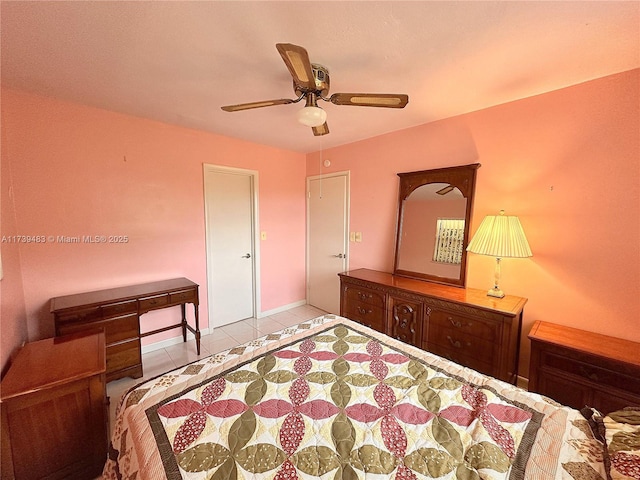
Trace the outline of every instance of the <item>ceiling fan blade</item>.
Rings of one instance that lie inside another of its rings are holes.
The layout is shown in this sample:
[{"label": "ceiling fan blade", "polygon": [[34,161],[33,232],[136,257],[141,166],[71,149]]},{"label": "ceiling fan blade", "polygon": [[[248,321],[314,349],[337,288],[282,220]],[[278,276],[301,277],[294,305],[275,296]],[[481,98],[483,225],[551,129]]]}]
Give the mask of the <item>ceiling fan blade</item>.
[{"label": "ceiling fan blade", "polygon": [[221,107],[223,111],[231,112],[264,107],[287,104],[291,103],[295,103],[295,100],[287,99],[275,99],[277,100],[272,100],[253,102],[233,105],[229,105]]},{"label": "ceiling fan blade", "polygon": [[284,61],[296,85],[306,90],[313,91],[316,89],[315,81],[311,65],[307,51],[302,47],[291,44],[277,43],[276,47]]},{"label": "ceiling fan blade", "polygon": [[448,185],[444,187],[435,192],[436,194],[441,195],[445,195],[451,192],[455,187],[451,185]]},{"label": "ceiling fan blade", "polygon": [[331,103],[338,105],[373,106],[371,107],[404,108],[408,102],[408,95],[404,94],[375,94],[353,93],[334,93],[330,98]]},{"label": "ceiling fan blade", "polygon": [[312,127],[312,129],[314,136],[320,136],[328,134],[329,132],[328,124],[325,122],[324,124],[317,127]]}]

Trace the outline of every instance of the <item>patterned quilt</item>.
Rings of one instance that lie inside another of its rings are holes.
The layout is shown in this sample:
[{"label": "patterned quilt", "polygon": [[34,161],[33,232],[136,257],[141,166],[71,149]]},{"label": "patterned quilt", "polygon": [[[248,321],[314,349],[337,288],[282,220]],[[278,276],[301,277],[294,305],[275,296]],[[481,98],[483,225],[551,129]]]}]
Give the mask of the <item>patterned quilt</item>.
[{"label": "patterned quilt", "polygon": [[139,385],[123,396],[119,405],[104,479],[210,479],[215,480],[284,479],[462,479],[566,479],[587,480],[605,478],[601,443],[595,439],[585,419],[578,412],[400,342],[341,317],[326,315],[190,364]]}]

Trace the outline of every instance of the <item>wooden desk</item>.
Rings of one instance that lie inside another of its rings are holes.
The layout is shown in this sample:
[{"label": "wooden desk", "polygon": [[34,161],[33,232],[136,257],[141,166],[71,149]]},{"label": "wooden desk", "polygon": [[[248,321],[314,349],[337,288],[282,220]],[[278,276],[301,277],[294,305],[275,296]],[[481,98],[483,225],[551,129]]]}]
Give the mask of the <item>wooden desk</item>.
[{"label": "wooden desk", "polygon": [[[147,336],[180,327],[182,328],[183,342],[187,342],[187,329],[195,335],[197,354],[200,354],[199,304],[198,285],[184,277],[174,279],[57,297],[51,300],[51,311],[54,316],[56,336],[87,330],[103,329],[106,337],[107,382],[127,376],[139,379],[143,374],[141,347],[141,338]],[[150,311],[179,305],[181,309],[181,322],[176,324],[140,334],[140,316]],[[189,325],[186,319],[186,303],[193,303],[195,316],[195,328]]]},{"label": "wooden desk", "polygon": [[0,386],[2,469],[2,479],[32,479],[36,478],[59,479],[86,479],[99,477],[107,458],[108,432],[108,411],[105,382],[105,337],[103,333],[93,334],[81,334],[52,338],[26,344],[18,353]]}]

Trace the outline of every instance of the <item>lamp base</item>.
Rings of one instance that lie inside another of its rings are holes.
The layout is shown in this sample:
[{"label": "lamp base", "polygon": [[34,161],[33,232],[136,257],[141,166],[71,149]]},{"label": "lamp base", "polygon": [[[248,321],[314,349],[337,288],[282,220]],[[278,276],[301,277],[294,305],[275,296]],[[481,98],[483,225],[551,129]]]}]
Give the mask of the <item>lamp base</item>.
[{"label": "lamp base", "polygon": [[496,286],[495,286],[487,292],[487,295],[490,296],[498,298],[503,298],[505,295],[503,291],[501,290]]}]

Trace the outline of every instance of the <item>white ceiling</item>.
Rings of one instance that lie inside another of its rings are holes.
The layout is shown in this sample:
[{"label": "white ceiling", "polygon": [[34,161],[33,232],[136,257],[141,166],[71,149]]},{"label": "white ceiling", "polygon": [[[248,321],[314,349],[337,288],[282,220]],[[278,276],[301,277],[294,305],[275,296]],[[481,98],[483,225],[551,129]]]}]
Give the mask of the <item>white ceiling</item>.
[{"label": "white ceiling", "polygon": [[[1,72],[3,85],[116,111],[301,152],[315,151],[550,91],[640,66],[640,1],[408,1],[319,1],[163,1],[73,1],[1,2]],[[302,104],[276,106],[231,113],[221,111],[221,105],[287,97],[294,98],[291,78],[274,45],[279,42],[293,43],[307,48],[312,62],[325,65],[331,73],[331,92],[408,93],[410,100],[405,110],[320,104],[328,112],[329,136],[313,137],[311,130],[296,123],[295,114]]]}]

